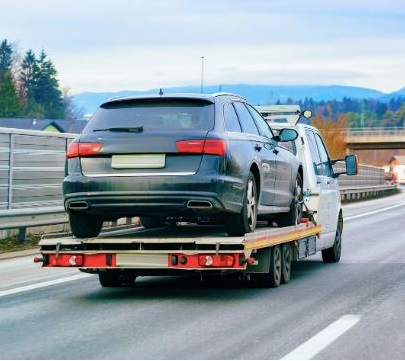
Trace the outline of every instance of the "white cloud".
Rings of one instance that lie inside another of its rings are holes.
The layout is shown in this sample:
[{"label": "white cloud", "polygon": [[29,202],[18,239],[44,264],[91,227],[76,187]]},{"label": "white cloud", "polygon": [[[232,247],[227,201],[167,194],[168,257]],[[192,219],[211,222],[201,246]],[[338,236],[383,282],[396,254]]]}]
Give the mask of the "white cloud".
[{"label": "white cloud", "polygon": [[405,3],[401,0],[342,0],[333,2],[321,0],[285,0],[278,2],[263,0],[117,0],[113,2],[105,0],[71,0],[67,2],[51,2],[47,0],[14,0],[1,7],[0,16],[0,38],[18,42],[21,53],[31,48],[38,53],[43,47],[58,69],[61,85],[71,87],[72,92],[91,91],[107,91],[127,89],[137,90],[199,83],[201,76],[201,55],[205,56],[204,80],[208,84],[241,83],[303,84],[342,84],[369,87],[384,91],[393,91],[405,86],[405,45]]}]

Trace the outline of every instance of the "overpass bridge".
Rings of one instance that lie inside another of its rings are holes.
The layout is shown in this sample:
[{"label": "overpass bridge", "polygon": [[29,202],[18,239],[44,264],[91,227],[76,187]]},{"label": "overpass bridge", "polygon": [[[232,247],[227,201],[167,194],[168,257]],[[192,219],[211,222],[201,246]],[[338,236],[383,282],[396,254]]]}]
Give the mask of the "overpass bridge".
[{"label": "overpass bridge", "polygon": [[405,149],[405,129],[402,127],[392,127],[388,128],[378,127],[372,127],[370,128],[348,128],[342,129],[342,134],[349,150],[364,150],[387,149]]}]

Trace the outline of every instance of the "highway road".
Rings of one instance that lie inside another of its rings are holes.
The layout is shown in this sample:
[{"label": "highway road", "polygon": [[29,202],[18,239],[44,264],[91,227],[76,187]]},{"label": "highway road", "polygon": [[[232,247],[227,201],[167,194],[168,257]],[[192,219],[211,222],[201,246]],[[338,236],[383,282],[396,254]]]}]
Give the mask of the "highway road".
[{"label": "highway road", "polygon": [[348,204],[344,206],[345,227],[341,263],[324,265],[319,254],[294,264],[291,282],[276,289],[268,289],[239,284],[230,280],[201,284],[198,277],[142,277],[131,287],[115,289],[101,289],[97,277],[68,269],[42,269],[32,262],[32,257],[0,261],[0,359],[262,359],[405,359],[405,239],[404,235],[405,192],[391,197]]}]

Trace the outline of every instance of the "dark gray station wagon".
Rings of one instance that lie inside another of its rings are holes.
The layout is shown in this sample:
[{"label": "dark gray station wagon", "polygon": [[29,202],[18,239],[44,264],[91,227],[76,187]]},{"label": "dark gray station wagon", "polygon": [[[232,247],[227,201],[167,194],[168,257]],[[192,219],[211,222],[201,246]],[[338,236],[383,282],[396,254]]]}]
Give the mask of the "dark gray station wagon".
[{"label": "dark gray station wagon", "polygon": [[281,146],[281,142],[292,141],[298,136],[294,129],[283,129],[275,136],[269,126],[258,112],[240,96],[224,93],[213,94],[177,94],[137,97],[116,98],[102,104],[82,133],[70,144],[67,154],[67,174],[63,182],[64,205],[68,212],[72,233],[78,237],[93,237],[99,234],[103,221],[139,216],[144,227],[158,227],[181,221],[200,223],[208,221],[223,224],[229,235],[242,235],[255,230],[257,220],[275,220],[282,226],[300,222],[302,211],[302,167],[300,161],[289,151]]}]

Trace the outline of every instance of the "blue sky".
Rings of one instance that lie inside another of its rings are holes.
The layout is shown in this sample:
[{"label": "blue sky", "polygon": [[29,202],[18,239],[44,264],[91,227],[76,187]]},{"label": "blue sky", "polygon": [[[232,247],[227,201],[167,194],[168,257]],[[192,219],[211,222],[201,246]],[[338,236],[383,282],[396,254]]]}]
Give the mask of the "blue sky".
[{"label": "blue sky", "polygon": [[56,66],[61,87],[69,87],[72,94],[89,91],[147,90],[153,88],[201,84],[202,77],[205,85],[235,84],[239,83],[281,85],[329,85],[334,84],[367,87],[386,92],[391,92],[405,87],[405,0],[399,0],[221,0],[71,0],[67,1],[37,0],[0,0],[0,38],[15,43],[22,54],[30,48],[38,54],[43,48]]}]

